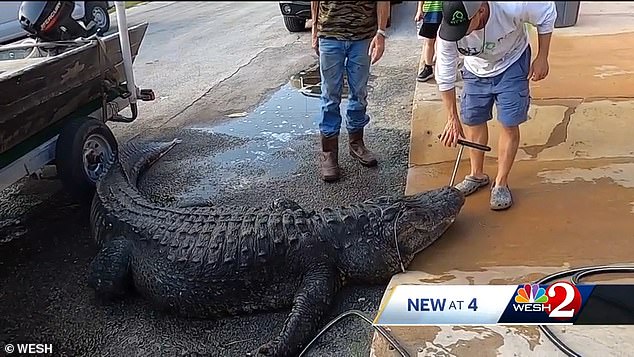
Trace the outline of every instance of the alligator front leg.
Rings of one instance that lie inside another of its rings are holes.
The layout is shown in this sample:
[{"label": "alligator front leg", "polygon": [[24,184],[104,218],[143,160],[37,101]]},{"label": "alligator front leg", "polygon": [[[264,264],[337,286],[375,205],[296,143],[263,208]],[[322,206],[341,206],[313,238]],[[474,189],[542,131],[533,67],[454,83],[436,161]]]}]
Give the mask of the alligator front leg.
[{"label": "alligator front leg", "polygon": [[322,317],[327,313],[334,298],[339,288],[339,281],[337,273],[332,267],[321,265],[311,269],[304,275],[300,287],[295,296],[292,309],[284,324],[281,332],[276,338],[261,346],[253,352],[249,353],[250,356],[297,356],[301,350],[314,336],[321,324]]},{"label": "alligator front leg", "polygon": [[95,290],[96,296],[100,299],[106,300],[122,296],[127,292],[130,282],[130,271],[129,266],[130,262],[131,242],[123,237],[116,237],[105,242],[92,262],[88,279],[88,285]]}]

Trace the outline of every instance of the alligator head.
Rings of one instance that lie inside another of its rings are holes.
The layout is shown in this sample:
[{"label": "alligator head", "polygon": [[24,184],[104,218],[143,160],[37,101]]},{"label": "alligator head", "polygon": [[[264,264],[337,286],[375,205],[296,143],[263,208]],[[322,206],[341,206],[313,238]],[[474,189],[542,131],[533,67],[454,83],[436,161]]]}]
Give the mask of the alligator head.
[{"label": "alligator head", "polygon": [[423,250],[439,239],[454,222],[465,202],[465,197],[460,191],[453,187],[446,186],[441,188],[404,197],[401,201],[401,211],[396,220],[396,235],[395,239],[398,244],[400,256],[405,267],[412,261],[416,254]]},{"label": "alligator head", "polygon": [[443,187],[437,189],[397,198],[384,197],[366,202],[379,206],[382,211],[381,228],[374,226],[359,230],[357,234],[346,237],[348,241],[347,248],[339,252],[338,263],[340,269],[349,280],[366,283],[381,283],[389,279],[395,274],[404,271],[417,254],[439,239],[455,220],[465,202],[465,197],[460,191],[453,187]]}]

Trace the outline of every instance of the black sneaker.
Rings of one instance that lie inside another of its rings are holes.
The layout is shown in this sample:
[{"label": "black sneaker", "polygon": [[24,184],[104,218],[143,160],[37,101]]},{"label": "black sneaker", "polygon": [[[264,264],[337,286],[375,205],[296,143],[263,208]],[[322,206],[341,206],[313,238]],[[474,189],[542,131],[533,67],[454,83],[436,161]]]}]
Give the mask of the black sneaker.
[{"label": "black sneaker", "polygon": [[430,79],[434,76],[433,69],[433,67],[429,65],[425,65],[424,69],[419,73],[417,77],[417,81],[424,82]]}]

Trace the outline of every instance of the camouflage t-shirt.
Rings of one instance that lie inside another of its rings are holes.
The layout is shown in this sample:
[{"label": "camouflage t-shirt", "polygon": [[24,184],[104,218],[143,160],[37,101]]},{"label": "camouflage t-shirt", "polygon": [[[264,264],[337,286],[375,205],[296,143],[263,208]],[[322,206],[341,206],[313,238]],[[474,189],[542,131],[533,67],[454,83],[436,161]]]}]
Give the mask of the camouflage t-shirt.
[{"label": "camouflage t-shirt", "polygon": [[371,38],[375,35],[378,28],[377,15],[377,2],[373,1],[319,1],[318,24],[317,28],[319,37],[334,38],[340,40],[362,40]]}]

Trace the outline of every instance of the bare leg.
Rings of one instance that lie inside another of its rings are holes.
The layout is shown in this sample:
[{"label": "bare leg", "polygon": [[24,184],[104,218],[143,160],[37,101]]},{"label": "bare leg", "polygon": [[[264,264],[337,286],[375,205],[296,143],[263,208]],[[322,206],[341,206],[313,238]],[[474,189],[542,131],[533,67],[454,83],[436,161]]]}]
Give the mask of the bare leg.
[{"label": "bare leg", "polygon": [[[467,140],[481,144],[487,145],[488,141],[488,126],[486,122],[480,125],[472,126],[464,126],[465,135],[467,136]],[[470,159],[471,169],[470,175],[479,178],[485,178],[483,167],[484,163],[484,152],[479,150],[474,149],[470,149],[469,152]]]},{"label": "bare leg", "polygon": [[435,39],[425,39],[424,51],[425,59],[425,64],[430,66],[433,65],[434,60],[435,48]]},{"label": "bare leg", "polygon": [[424,64],[423,68],[417,77],[417,80],[421,82],[425,82],[430,79],[434,77],[434,69],[433,67],[435,51],[435,39],[425,38],[423,46]]},{"label": "bare leg", "polygon": [[495,186],[508,186],[508,177],[514,162],[518,148],[520,136],[519,126],[514,126],[512,127],[503,127],[500,133],[498,147],[498,172],[495,183]]}]

